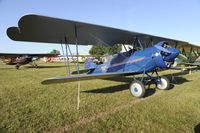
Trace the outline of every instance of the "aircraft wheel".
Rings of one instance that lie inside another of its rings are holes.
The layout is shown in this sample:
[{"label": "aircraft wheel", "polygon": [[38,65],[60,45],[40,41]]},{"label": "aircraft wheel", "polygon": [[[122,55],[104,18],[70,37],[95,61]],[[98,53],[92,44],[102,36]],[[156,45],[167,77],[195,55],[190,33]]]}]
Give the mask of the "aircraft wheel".
[{"label": "aircraft wheel", "polygon": [[141,81],[137,80],[133,81],[130,85],[130,91],[132,95],[138,98],[142,98],[145,94],[145,89],[144,85]]},{"label": "aircraft wheel", "polygon": [[160,77],[160,81],[161,79],[160,83],[157,83],[157,88],[161,90],[168,90],[170,86],[170,83],[168,78],[166,77]]}]

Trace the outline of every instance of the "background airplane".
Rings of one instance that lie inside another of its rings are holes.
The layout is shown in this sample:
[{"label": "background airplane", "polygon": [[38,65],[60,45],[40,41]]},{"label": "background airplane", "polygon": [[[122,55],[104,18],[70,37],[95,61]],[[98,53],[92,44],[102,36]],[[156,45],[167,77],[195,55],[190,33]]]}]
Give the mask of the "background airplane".
[{"label": "background airplane", "polygon": [[3,62],[7,64],[8,65],[15,65],[17,70],[18,69],[19,69],[20,66],[23,65],[29,64],[32,65],[37,68],[38,66],[35,62],[36,59],[44,57],[54,57],[58,55],[56,54],[34,54],[18,53],[0,53],[0,59],[4,61]]},{"label": "background airplane", "polygon": [[178,49],[180,54],[179,55],[177,59],[176,57],[174,64],[173,63],[173,68],[178,69],[185,70],[193,68],[199,68],[200,64],[200,46],[189,44],[191,45],[183,45],[177,46],[177,50]]},{"label": "background airplane", "polygon": [[182,55],[183,56],[185,56],[180,63],[181,63],[187,66],[200,66],[200,48],[199,46],[189,45],[184,45],[180,47],[179,46],[180,52]]}]

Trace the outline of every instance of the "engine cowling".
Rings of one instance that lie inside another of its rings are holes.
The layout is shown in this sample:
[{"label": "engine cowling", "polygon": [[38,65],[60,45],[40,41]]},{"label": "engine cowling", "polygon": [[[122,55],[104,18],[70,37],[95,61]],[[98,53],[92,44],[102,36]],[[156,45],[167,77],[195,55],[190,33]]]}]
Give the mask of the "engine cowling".
[{"label": "engine cowling", "polygon": [[179,52],[176,48],[172,48],[167,42],[161,42],[155,45],[155,46],[158,50],[159,51],[158,54],[159,56],[157,57],[156,64],[159,66],[157,67],[163,68],[170,67],[173,63],[175,59],[179,54]]}]

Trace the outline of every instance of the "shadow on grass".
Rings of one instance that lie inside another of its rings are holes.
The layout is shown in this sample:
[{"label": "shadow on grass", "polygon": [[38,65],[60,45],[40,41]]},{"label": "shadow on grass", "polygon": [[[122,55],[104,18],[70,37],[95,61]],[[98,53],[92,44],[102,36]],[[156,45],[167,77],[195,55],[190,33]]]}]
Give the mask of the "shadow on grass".
[{"label": "shadow on grass", "polygon": [[[133,80],[133,78],[129,77],[115,77],[113,78],[104,78],[104,80],[109,80],[119,82],[124,82],[127,84],[124,84],[116,86],[111,86],[103,88],[96,89],[94,90],[89,90],[83,91],[81,92],[88,93],[112,93],[122,91],[129,89],[129,86],[130,84]],[[170,89],[174,88],[174,84],[181,84],[186,82],[190,82],[190,80],[185,79],[187,78],[181,77],[179,76],[184,75],[187,73],[179,72],[177,73],[173,73],[173,76],[175,76],[175,78],[174,82],[171,82],[169,90],[172,90]],[[146,92],[145,97],[147,97],[153,95],[156,91],[156,85],[154,88],[150,88],[146,89]],[[172,74],[168,74],[166,75],[162,75],[168,77],[170,80],[170,78]]]},{"label": "shadow on grass", "polygon": [[192,81],[187,79],[183,77],[180,77],[189,73],[185,71],[183,72],[174,73],[165,75],[163,76],[167,76],[171,83],[180,85],[181,84],[187,82],[188,82]]},{"label": "shadow on grass", "polygon": [[[171,82],[171,83],[176,84],[181,84],[186,82],[190,82],[192,80],[187,80],[186,78],[182,77],[179,76],[185,75],[188,73],[184,72],[179,72],[177,73],[162,75],[167,77],[168,77],[168,78]],[[109,80],[119,82],[123,82],[130,83],[134,80],[133,79],[132,77],[116,77],[112,78],[104,78],[104,80]],[[174,80],[172,81],[172,74],[174,76]],[[139,79],[140,81],[140,76]]]},{"label": "shadow on grass", "polygon": [[129,84],[122,84],[122,85],[107,87],[93,90],[89,90],[83,91],[81,92],[88,93],[112,93],[121,91],[129,89]]},{"label": "shadow on grass", "polygon": [[148,97],[152,95],[156,92],[156,89],[154,88],[149,88],[148,90],[147,88],[144,96],[144,98]]},{"label": "shadow on grass", "polygon": [[194,132],[196,133],[200,133],[200,123],[198,124],[194,127]]},{"label": "shadow on grass", "polygon": [[185,83],[186,82],[190,82],[192,80],[187,80],[186,78],[180,77],[174,77],[174,80],[171,80],[171,83],[179,85]]},{"label": "shadow on grass", "polygon": [[[128,90],[129,88],[129,84],[124,84],[122,85],[114,86],[102,88],[93,90],[91,90],[81,91],[84,93],[113,93],[121,91]],[[145,96],[143,97],[147,97],[153,95],[156,91],[156,89],[154,88],[148,88],[150,89],[146,89]]]}]

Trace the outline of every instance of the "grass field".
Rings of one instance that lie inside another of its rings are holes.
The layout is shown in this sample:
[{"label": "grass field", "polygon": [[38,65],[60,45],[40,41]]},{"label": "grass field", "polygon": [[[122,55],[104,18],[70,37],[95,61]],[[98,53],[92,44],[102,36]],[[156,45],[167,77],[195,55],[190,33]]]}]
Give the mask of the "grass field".
[{"label": "grass field", "polygon": [[172,89],[165,91],[157,90],[153,84],[150,88],[145,98],[139,99],[132,97],[129,91],[129,84],[132,80],[131,77],[122,78],[118,77],[114,79],[101,79],[85,81],[81,81],[81,100],[79,112],[76,108],[77,100],[77,82],[63,84],[45,85],[41,85],[41,81],[46,78],[51,77],[64,75],[66,70],[61,63],[53,64],[55,63],[40,63],[38,64],[44,66],[37,69],[24,66],[17,70],[13,66],[5,65],[0,62],[0,133],[9,132],[65,132],[146,132],[194,132],[198,130],[200,126],[200,72],[192,73],[191,75],[177,71],[167,71],[161,72],[161,75],[167,75],[169,78],[169,73],[175,73],[176,77],[176,82],[171,85]]}]

